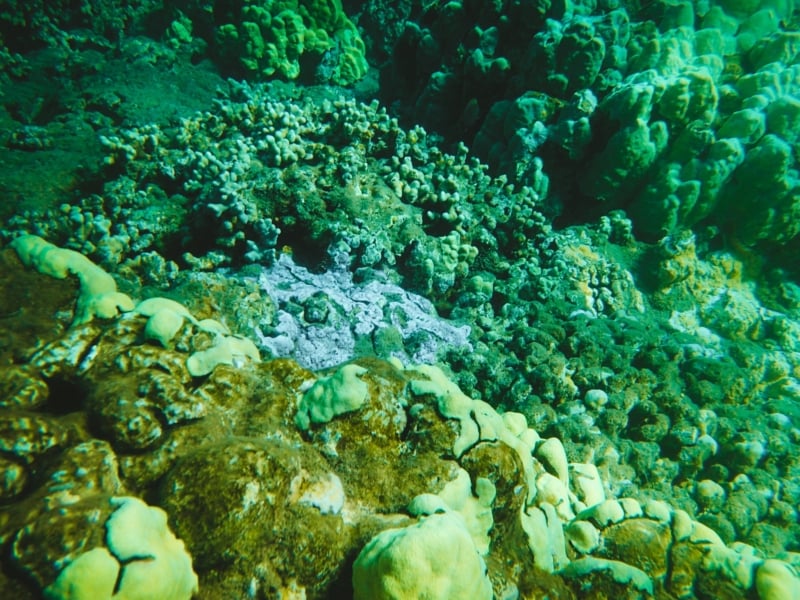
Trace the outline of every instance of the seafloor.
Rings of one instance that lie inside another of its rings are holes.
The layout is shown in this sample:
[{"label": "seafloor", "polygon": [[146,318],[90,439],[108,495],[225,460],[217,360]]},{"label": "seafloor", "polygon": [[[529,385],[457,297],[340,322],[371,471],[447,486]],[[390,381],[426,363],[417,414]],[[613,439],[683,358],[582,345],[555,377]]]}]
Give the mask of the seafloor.
[{"label": "seafloor", "polygon": [[8,2],[0,3],[0,595],[17,599],[468,599],[615,598],[800,600],[800,13],[792,0],[620,1],[469,0],[445,2],[308,0]]}]

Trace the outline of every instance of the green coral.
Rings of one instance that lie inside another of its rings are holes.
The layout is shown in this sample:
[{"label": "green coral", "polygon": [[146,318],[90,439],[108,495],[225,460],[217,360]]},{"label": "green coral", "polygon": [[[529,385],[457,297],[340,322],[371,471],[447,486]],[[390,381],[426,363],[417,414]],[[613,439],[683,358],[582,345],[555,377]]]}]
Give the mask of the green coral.
[{"label": "green coral", "polygon": [[22,52],[42,46],[62,47],[74,31],[81,31],[83,36],[91,36],[94,43],[105,45],[124,38],[129,31],[160,7],[162,3],[155,0],[137,0],[133,2],[82,0],[6,0],[0,6],[0,40],[13,52]]},{"label": "green coral", "polygon": [[104,525],[106,532],[105,540],[108,547],[98,547],[81,554],[63,569],[54,583],[44,589],[44,597],[48,600],[118,599],[139,600],[146,598],[160,598],[164,600],[180,600],[190,598],[198,589],[198,579],[192,567],[192,561],[183,544],[168,527],[166,513],[160,508],[149,506],[136,497],[120,497],[109,500],[114,511]]},{"label": "green coral", "polygon": [[492,590],[484,562],[474,546],[464,521],[456,512],[446,512],[431,515],[408,527],[384,530],[374,537],[360,553],[353,566],[354,599],[393,600],[403,598],[435,598],[440,600],[463,598],[486,599],[492,598]]},{"label": "green coral", "polygon": [[368,370],[356,364],[348,364],[341,367],[332,375],[319,380],[306,391],[298,407],[296,423],[300,429],[307,430],[311,423],[324,423],[332,420],[335,416],[359,409],[366,401],[368,397],[368,388],[366,383],[359,378]]},{"label": "green coral", "polygon": [[34,235],[24,235],[15,239],[11,244],[24,266],[32,266],[41,273],[60,279],[74,274],[80,281],[80,290],[73,323],[77,325],[89,322],[96,317],[104,319],[114,318],[121,312],[128,312],[134,309],[133,301],[126,295],[118,291],[113,277],[79,253],[71,250],[59,248]]},{"label": "green coral", "polygon": [[367,70],[364,44],[355,26],[344,13],[340,0],[247,0],[238,15],[231,15],[232,21],[219,24],[216,29],[216,41],[221,58],[253,78],[270,78],[276,76],[295,80],[307,64],[318,63],[318,70],[327,69],[326,79],[341,85],[351,84],[364,76]]}]

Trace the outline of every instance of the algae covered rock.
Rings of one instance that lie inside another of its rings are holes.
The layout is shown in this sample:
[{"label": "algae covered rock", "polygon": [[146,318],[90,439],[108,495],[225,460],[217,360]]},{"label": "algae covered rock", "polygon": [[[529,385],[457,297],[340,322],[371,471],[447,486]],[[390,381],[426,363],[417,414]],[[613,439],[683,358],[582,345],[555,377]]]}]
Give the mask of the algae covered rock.
[{"label": "algae covered rock", "polygon": [[[223,572],[227,576],[213,583],[212,593],[230,594],[250,584],[265,590],[287,588],[291,582],[307,589],[310,596],[319,597],[343,567],[353,532],[346,526],[342,512],[347,497],[341,479],[330,470],[318,452],[308,446],[300,448],[278,439],[265,440],[256,438],[234,437],[191,450],[174,464],[163,480],[159,497],[191,551],[199,572]],[[201,515],[197,514],[197,506],[204,506]],[[249,576],[246,564],[255,569]]]}]

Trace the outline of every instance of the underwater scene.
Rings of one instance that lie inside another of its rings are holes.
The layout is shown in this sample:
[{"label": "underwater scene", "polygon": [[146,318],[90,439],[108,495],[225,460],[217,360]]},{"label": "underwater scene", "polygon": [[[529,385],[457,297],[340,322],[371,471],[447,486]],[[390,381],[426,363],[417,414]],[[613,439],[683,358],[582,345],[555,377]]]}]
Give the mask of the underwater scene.
[{"label": "underwater scene", "polygon": [[19,600],[353,599],[358,600],[800,600],[800,6],[792,0],[133,0],[0,0],[0,598]]}]

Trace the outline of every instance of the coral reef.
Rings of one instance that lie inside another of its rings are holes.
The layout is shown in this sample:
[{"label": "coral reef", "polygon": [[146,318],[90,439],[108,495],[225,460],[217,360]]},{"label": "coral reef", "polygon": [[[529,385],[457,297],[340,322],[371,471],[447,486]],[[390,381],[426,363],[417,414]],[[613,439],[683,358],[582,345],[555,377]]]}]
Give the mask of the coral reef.
[{"label": "coral reef", "polygon": [[[520,414],[542,435],[558,437],[572,458],[593,457],[616,495],[667,501],[717,529],[726,543],[746,542],[773,553],[794,547],[799,531],[793,506],[798,496],[792,460],[796,449],[792,398],[797,388],[798,288],[777,268],[755,277],[742,259],[718,247],[719,237],[683,232],[650,246],[636,239],[634,223],[618,210],[592,224],[557,230],[547,221],[547,177],[535,188],[510,184],[505,176],[494,177],[462,147],[454,154],[443,153],[421,127],[405,131],[378,106],[330,96],[330,90],[316,88],[302,100],[293,86],[230,84],[217,101],[218,112],[200,112],[171,126],[148,125],[106,136],[107,178],[105,192],[47,212],[19,213],[7,222],[6,239],[30,231],[86,253],[125,282],[125,294],[140,285],[153,288],[149,294],[181,300],[187,308],[155,316],[148,310],[134,311],[142,339],[169,350],[184,344],[198,359],[167,369],[179,382],[211,372],[218,363],[240,364],[252,357],[289,356],[311,369],[333,367],[356,356],[396,357],[407,363],[442,359],[466,394]],[[112,391],[125,406],[104,413],[101,400],[92,404],[104,431],[127,435],[121,445],[147,449],[170,436],[158,384],[142,382],[153,416],[130,428],[129,396]],[[227,326],[259,346],[244,348],[195,325],[222,306]],[[701,492],[716,484],[726,500],[707,503]],[[369,311],[358,310],[357,297],[369,298]],[[199,401],[188,397],[186,415]]]},{"label": "coral reef", "polygon": [[[160,597],[188,598],[199,581],[198,597],[304,595],[311,598],[354,591],[355,596],[395,598],[410,590],[446,598],[465,593],[532,598],[557,588],[564,597],[579,597],[586,585],[604,596],[631,588],[659,597],[681,596],[693,588],[711,596],[756,593],[760,599],[791,597],[800,587],[792,555],[767,559],[745,543],[727,545],[715,531],[664,501],[618,497],[610,490],[617,486],[593,464],[570,460],[560,440],[540,437],[519,412],[498,412],[487,403],[467,397],[439,368],[362,358],[329,375],[315,375],[287,359],[217,366],[207,375],[196,377],[188,396],[180,387],[182,343],[174,351],[142,338],[141,314],[99,320],[64,331],[70,315],[51,312],[52,306],[11,318],[51,322],[51,329],[33,347],[7,343],[1,350],[26,354],[28,381],[38,380],[47,393],[31,394],[32,385],[19,385],[16,405],[26,405],[27,431],[19,427],[24,421],[10,411],[1,439],[6,451],[30,478],[15,489],[5,489],[9,513],[0,530],[0,541],[9,548],[11,574],[25,575],[49,597],[63,598],[87,585],[97,595],[122,562],[122,589],[133,585],[146,598],[150,584],[167,585]],[[110,369],[122,367],[133,380],[123,386],[140,399],[117,400],[129,407],[125,427],[107,427],[90,412],[109,403]],[[161,412],[170,433],[143,446],[130,446],[130,432],[139,430],[153,415],[152,393],[161,398]],[[184,544],[197,574],[170,567],[170,579],[151,576],[161,560],[188,565]],[[347,406],[310,419],[295,420],[312,406],[338,401]],[[4,277],[24,276],[23,266],[3,251]],[[134,497],[152,494],[182,542],[166,531],[164,514]],[[452,553],[461,557],[458,580],[440,563]],[[69,282],[39,276],[39,286],[69,289]],[[23,381],[17,370],[5,369],[4,386]],[[360,549],[350,586],[345,564]],[[706,485],[703,494],[709,504],[722,492]],[[156,561],[140,565],[136,560],[144,551]],[[184,412],[202,397],[202,412]]]},{"label": "coral reef", "polygon": [[0,413],[1,596],[16,597],[310,598],[483,597],[791,598],[800,596],[800,410],[800,205],[798,201],[798,9],[793,1],[544,2],[272,0],[6,4],[0,10]]},{"label": "coral reef", "polygon": [[[588,3],[548,4],[451,2],[431,5],[408,19],[383,70],[382,97],[393,103],[410,122],[420,123],[451,141],[462,140],[498,171],[525,185],[542,168],[552,181],[553,202],[570,218],[579,211],[628,210],[640,235],[654,240],[706,220],[717,223],[749,247],[784,244],[796,237],[797,189],[795,159],[789,149],[796,138],[788,117],[796,112],[797,32],[792,28],[794,4],[779,2],[740,7],[727,3],[694,4],[657,2],[645,7]],[[770,201],[755,205],[752,199],[766,197]]]}]

